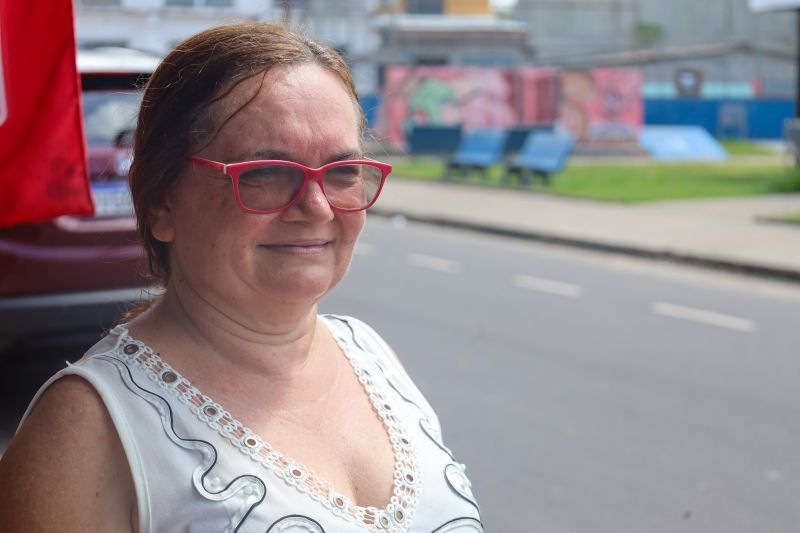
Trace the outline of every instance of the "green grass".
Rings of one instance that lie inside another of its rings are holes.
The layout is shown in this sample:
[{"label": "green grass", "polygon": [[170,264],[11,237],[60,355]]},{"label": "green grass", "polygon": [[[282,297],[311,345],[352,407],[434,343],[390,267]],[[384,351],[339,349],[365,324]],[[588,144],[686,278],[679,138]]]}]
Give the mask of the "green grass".
[{"label": "green grass", "polygon": [[[599,162],[595,164],[572,165],[553,177],[549,187],[537,182],[532,190],[605,201],[624,202],[643,202],[664,200],[759,195],[782,192],[800,191],[800,171],[778,164],[739,163],[733,162],[707,164],[695,163],[652,163],[631,165]],[[443,173],[443,162],[433,159],[412,159],[395,163],[393,174],[399,177],[428,180],[441,180]],[[505,186],[501,181],[503,170],[501,166],[491,168],[485,180],[476,173],[472,173],[465,181],[493,186]],[[454,172],[452,180],[461,179]]]},{"label": "green grass", "polygon": [[775,219],[784,222],[800,225],[800,212],[796,213],[788,214],[775,217]]},{"label": "green grass", "polygon": [[749,141],[738,139],[724,139],[719,141],[730,155],[773,155],[775,152],[757,144]]}]

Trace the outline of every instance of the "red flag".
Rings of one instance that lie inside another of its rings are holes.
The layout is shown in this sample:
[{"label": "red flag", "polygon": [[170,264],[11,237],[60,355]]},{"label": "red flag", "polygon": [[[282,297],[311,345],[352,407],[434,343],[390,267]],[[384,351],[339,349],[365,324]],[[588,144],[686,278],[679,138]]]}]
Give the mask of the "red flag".
[{"label": "red flag", "polygon": [[25,222],[43,221],[65,214],[93,214],[93,207],[89,185],[85,138],[83,130],[80,95],[80,79],[76,68],[73,7],[71,0],[0,0],[0,120],[0,228]]}]

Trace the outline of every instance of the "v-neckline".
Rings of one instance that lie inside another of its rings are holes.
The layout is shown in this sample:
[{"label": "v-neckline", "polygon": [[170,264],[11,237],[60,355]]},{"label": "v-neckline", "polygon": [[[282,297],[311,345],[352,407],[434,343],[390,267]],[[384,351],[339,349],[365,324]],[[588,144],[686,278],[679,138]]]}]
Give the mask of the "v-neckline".
[{"label": "v-neckline", "polygon": [[117,326],[112,332],[119,335],[115,350],[123,360],[133,363],[160,387],[178,399],[201,421],[252,459],[286,482],[347,521],[356,522],[370,530],[397,533],[407,530],[412,521],[418,501],[421,482],[421,472],[412,441],[400,418],[394,413],[399,402],[391,402],[388,389],[374,374],[382,372],[376,364],[369,364],[356,341],[348,342],[345,336],[336,332],[325,315],[320,315],[321,319],[351,366],[364,392],[380,418],[392,446],[394,462],[392,495],[388,504],[381,508],[357,505],[346,496],[336,491],[331,483],[304,465],[272,447],[269,443],[243,424],[220,404],[202,392],[180,373],[162,359],[159,354],[143,342],[131,336],[124,325]]}]

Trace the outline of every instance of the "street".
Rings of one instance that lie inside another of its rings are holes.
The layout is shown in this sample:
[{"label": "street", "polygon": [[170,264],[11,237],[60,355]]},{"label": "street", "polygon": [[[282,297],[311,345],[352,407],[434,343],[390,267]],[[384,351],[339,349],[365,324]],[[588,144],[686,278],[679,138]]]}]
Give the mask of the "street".
[{"label": "street", "polygon": [[[796,444],[800,441],[800,287],[681,267],[578,251],[370,216],[348,277],[323,303],[320,311],[357,316],[370,324],[393,346],[416,383],[439,414],[446,443],[467,466],[487,532],[610,533],[640,532],[773,533],[796,531],[800,518],[800,455]],[[3,406],[0,446],[4,447],[20,414],[21,398],[9,398]],[[73,347],[50,349],[46,366],[77,352]],[[17,380],[4,369],[4,383]],[[15,361],[35,354],[13,354]]]}]

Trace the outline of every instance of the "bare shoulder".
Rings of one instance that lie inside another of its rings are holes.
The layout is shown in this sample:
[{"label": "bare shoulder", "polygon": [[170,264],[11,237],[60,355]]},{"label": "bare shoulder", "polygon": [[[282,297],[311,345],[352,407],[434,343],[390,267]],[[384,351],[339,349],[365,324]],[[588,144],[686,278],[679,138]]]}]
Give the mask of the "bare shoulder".
[{"label": "bare shoulder", "polygon": [[113,424],[101,398],[89,383],[77,376],[66,376],[53,383],[39,399],[0,461],[0,486],[10,488],[0,500],[0,521],[11,531],[131,531],[135,505],[133,484],[125,455]]}]

